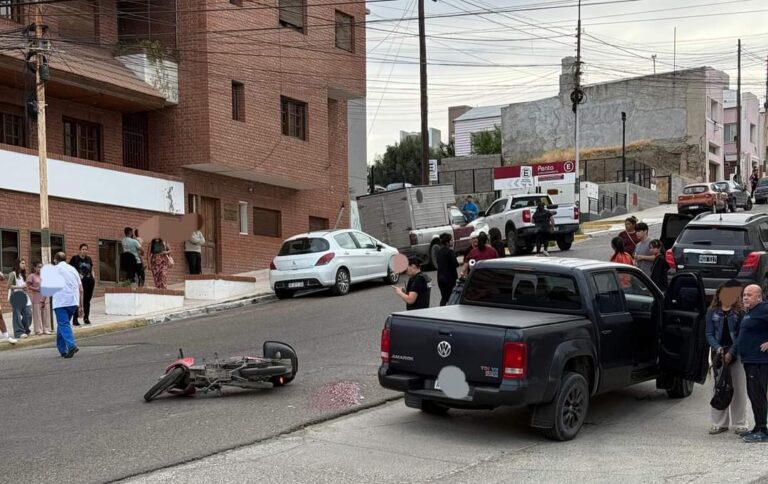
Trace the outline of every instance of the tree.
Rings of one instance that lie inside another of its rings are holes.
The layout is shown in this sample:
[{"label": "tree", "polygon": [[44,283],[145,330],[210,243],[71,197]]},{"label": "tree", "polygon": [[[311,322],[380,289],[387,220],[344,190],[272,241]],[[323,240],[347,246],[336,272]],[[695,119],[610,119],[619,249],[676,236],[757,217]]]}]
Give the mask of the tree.
[{"label": "tree", "polygon": [[[421,185],[421,136],[413,136],[393,145],[388,145],[384,154],[377,157],[370,169],[376,184],[386,186],[391,183],[399,183],[403,182],[417,185]],[[430,158],[439,160],[448,156],[449,150],[448,145],[441,145],[441,150],[430,150]]]},{"label": "tree", "polygon": [[473,133],[471,135],[472,154],[480,155],[501,154],[502,147],[501,132],[501,128],[498,126],[494,126],[494,129],[490,131],[484,131]]}]

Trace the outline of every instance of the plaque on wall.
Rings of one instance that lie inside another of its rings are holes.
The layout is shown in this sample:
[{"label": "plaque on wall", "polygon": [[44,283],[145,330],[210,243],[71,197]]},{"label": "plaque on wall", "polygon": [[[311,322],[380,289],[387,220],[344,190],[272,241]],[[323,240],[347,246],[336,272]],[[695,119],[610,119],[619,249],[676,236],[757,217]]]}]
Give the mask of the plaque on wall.
[{"label": "plaque on wall", "polygon": [[223,209],[223,215],[225,221],[229,221],[238,222],[238,206],[231,204],[224,204]]}]

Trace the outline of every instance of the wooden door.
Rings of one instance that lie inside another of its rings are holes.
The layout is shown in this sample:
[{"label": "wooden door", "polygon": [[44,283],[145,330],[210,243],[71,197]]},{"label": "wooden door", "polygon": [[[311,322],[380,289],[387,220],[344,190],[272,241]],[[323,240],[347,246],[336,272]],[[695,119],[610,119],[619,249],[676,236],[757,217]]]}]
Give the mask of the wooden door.
[{"label": "wooden door", "polygon": [[202,247],[202,272],[205,274],[214,274],[218,272],[217,259],[217,251],[216,249],[218,238],[219,215],[218,210],[218,201],[212,198],[200,197],[200,213],[204,219],[202,231],[205,239],[205,243]]}]

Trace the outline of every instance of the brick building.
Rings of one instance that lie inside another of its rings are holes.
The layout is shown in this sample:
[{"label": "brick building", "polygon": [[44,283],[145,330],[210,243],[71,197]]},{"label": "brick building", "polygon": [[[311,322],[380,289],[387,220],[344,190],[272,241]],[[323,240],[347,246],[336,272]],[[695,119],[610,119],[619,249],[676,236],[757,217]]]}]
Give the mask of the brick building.
[{"label": "brick building", "polygon": [[[48,27],[47,136],[52,246],[73,255],[81,243],[88,243],[94,260],[98,289],[119,281],[119,241],[124,226],[137,226],[152,216],[175,217],[197,211],[205,216],[204,272],[236,273],[268,267],[283,238],[311,229],[335,226],[341,205],[348,201],[348,103],[365,101],[365,4],[310,0],[277,0],[268,4],[244,0],[73,0],[45,4],[42,21]],[[31,2],[8,0],[0,2],[0,221],[0,269],[7,273],[15,258],[39,259],[39,211],[36,121],[25,105],[34,98],[34,72],[25,65],[24,52],[27,42],[23,29],[34,21]],[[185,269],[181,246],[176,247],[171,282],[180,281]]]}]

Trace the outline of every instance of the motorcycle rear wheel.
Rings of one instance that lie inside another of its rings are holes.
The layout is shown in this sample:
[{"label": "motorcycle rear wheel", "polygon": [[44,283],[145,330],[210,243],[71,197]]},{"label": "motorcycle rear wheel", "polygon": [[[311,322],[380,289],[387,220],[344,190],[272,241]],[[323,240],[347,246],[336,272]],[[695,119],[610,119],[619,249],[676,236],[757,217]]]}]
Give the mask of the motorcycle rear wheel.
[{"label": "motorcycle rear wheel", "polygon": [[177,367],[168,373],[153,386],[144,396],[145,401],[148,402],[155,398],[181,381],[185,372],[185,368]]}]

